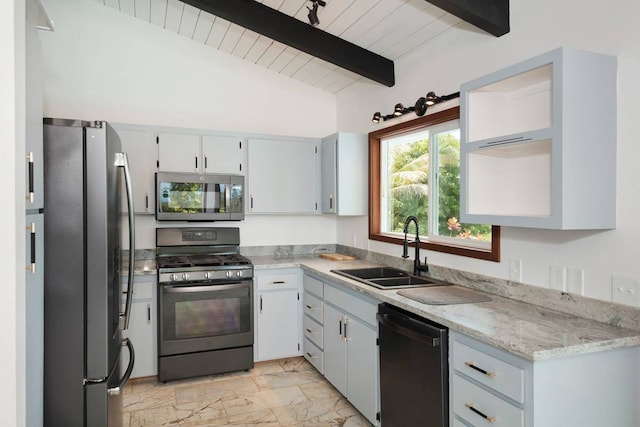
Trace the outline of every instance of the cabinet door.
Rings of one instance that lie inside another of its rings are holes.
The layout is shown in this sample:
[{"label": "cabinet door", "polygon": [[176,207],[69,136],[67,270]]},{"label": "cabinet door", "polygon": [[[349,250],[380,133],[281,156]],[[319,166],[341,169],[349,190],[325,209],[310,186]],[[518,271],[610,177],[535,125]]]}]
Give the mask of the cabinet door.
[{"label": "cabinet door", "polygon": [[321,179],[322,185],[322,195],[321,204],[323,213],[336,213],[337,209],[336,187],[337,157],[336,159],[337,139],[336,135],[323,139],[321,147],[322,167],[322,175]]},{"label": "cabinet door", "polygon": [[347,322],[347,330],[346,334],[347,344],[347,382],[348,400],[364,415],[373,423],[376,424],[376,415],[378,411],[378,349],[376,343],[377,333],[372,329],[356,319],[349,318]]},{"label": "cabinet door", "polygon": [[200,136],[192,134],[180,134],[160,133],[158,136],[158,171],[186,172],[199,172],[203,166],[200,157]]},{"label": "cabinet door", "polygon": [[330,305],[324,304],[324,337],[323,341],[324,347],[324,374],[327,380],[331,382],[337,390],[345,396],[347,396],[347,386],[346,375],[347,371],[346,356],[346,346],[343,335],[344,321],[344,314]]},{"label": "cabinet door", "polygon": [[248,153],[249,171],[249,211],[253,213],[316,213],[318,208],[317,203],[320,188],[319,181],[319,157],[317,151],[317,144],[309,141],[284,141],[251,139],[249,143]]},{"label": "cabinet door", "polygon": [[[155,140],[153,132],[149,130],[132,130],[121,127],[116,124],[113,126],[120,138],[122,151],[126,153],[129,161],[132,180],[134,203],[134,208],[136,213],[153,213],[154,199],[154,182],[153,173],[154,169],[153,160],[155,157]],[[121,204],[121,208],[122,212],[127,212],[127,198],[124,179],[122,179]]]},{"label": "cabinet door", "polygon": [[[135,362],[131,377],[132,378],[157,375],[155,343],[156,329],[154,325],[156,324],[155,314],[156,310],[152,301],[136,301],[132,303],[131,314],[131,318],[129,324],[129,328],[123,332],[123,336],[128,338],[132,341],[135,351]],[[121,363],[121,367],[122,371],[126,370],[129,360],[129,355],[126,350],[122,352]]]},{"label": "cabinet door", "polygon": [[43,214],[26,215],[26,257],[25,261],[27,269],[25,276],[25,323],[26,357],[26,379],[25,388],[28,411],[28,425],[42,425],[43,386],[44,366],[43,362],[44,346],[44,281],[43,270],[44,266],[43,229],[44,219]]},{"label": "cabinet door", "polygon": [[233,137],[211,136],[202,136],[202,152],[204,172],[209,173],[243,174],[242,162],[243,146],[242,138]]},{"label": "cabinet door", "polygon": [[298,290],[288,290],[286,291],[273,291],[260,293],[258,297],[257,334],[257,348],[258,356],[257,360],[261,361],[295,356],[300,354],[299,332],[302,327],[299,323],[298,302]]}]

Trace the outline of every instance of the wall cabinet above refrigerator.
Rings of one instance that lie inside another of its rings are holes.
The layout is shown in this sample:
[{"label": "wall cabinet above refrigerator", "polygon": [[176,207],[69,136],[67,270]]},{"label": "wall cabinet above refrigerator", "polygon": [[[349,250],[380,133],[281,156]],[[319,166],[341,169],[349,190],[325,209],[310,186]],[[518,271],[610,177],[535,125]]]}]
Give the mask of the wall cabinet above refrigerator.
[{"label": "wall cabinet above refrigerator", "polygon": [[560,48],[461,85],[461,221],[467,223],[483,223],[497,225],[553,229],[615,229],[616,176],[616,57],[565,48]]}]

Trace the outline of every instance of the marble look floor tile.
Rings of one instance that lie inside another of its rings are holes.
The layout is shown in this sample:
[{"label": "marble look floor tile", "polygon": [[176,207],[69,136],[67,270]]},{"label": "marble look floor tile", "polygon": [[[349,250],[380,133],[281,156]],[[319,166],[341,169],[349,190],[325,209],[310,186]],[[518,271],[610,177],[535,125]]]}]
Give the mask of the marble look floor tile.
[{"label": "marble look floor tile", "polygon": [[308,400],[305,394],[296,386],[291,386],[272,389],[267,389],[251,394],[246,395],[231,399],[224,399],[223,403],[226,410],[230,415],[256,411],[262,409],[270,409],[307,402]]},{"label": "marble look floor tile", "polygon": [[302,392],[306,395],[309,400],[318,400],[330,398],[334,398],[341,397],[340,392],[335,389],[331,384],[324,380],[321,381],[303,384],[298,385]]},{"label": "marble look floor tile", "polygon": [[299,371],[285,371],[269,373],[254,378],[256,383],[260,389],[284,387],[317,382],[322,380],[322,376],[315,370],[303,370]]},{"label": "marble look floor tile", "polygon": [[302,357],[256,363],[253,370],[159,383],[155,377],[130,380],[124,390],[123,427],[206,426],[258,426],[262,427],[291,426],[315,426],[319,427],[340,426],[350,427],[371,426],[357,410]]}]

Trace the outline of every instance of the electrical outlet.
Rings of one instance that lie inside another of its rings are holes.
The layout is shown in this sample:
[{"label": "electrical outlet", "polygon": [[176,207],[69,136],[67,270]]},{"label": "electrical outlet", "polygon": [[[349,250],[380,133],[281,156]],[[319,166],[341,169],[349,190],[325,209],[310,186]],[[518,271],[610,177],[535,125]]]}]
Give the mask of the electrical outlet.
[{"label": "electrical outlet", "polygon": [[567,268],[567,290],[569,293],[576,294],[583,296],[584,294],[584,272],[582,269],[572,268]]},{"label": "electrical outlet", "polygon": [[636,279],[613,276],[611,285],[612,291],[612,301],[617,303],[639,307],[640,307],[640,283]]},{"label": "electrical outlet", "polygon": [[510,259],[509,262],[509,279],[515,281],[521,282],[522,280],[522,260],[520,259]]},{"label": "electrical outlet", "polygon": [[558,291],[566,292],[567,288],[566,281],[566,267],[563,266],[551,265],[549,275],[549,284],[551,289],[560,290]]}]

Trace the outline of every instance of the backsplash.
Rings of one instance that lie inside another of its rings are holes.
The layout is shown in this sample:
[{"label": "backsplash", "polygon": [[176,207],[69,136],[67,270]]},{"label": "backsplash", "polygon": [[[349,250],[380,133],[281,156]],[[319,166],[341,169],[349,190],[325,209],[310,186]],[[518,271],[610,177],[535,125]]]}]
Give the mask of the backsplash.
[{"label": "backsplash", "polygon": [[[492,277],[430,264],[428,275],[437,279],[524,302],[538,306],[563,312],[585,318],[591,319],[611,325],[640,331],[640,308],[633,307],[585,297],[555,290]],[[245,246],[240,248],[241,254],[248,257],[269,256],[278,259],[298,258],[317,255],[318,253],[335,252],[352,255],[359,259],[374,263],[387,265],[409,271],[413,271],[413,260],[369,251],[348,246],[332,244],[306,245]],[[149,266],[155,258],[155,249],[135,249],[136,269],[139,263],[144,270],[141,274],[150,274]],[[128,250],[122,252],[123,272],[128,264]]]}]

